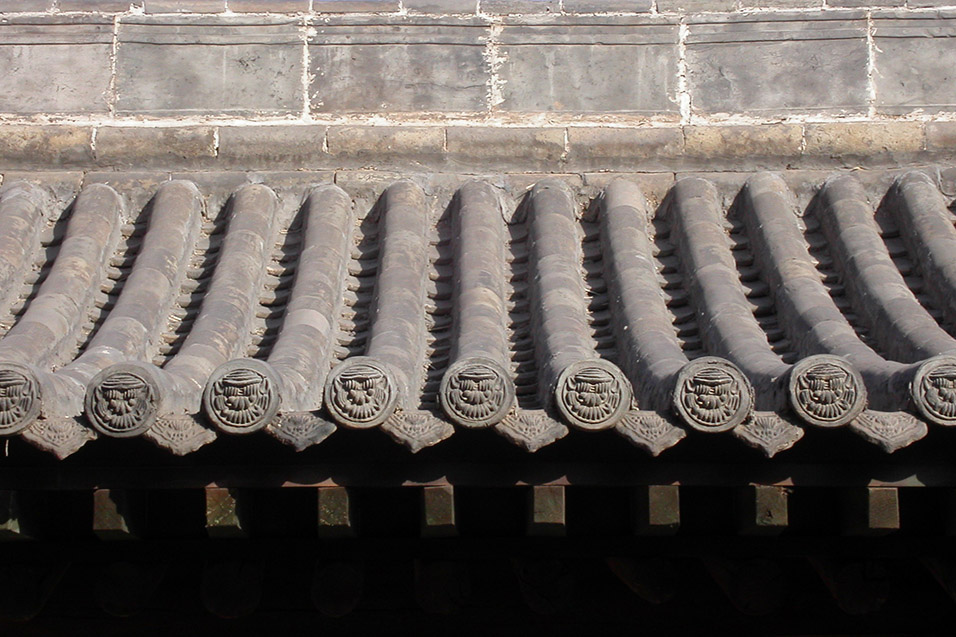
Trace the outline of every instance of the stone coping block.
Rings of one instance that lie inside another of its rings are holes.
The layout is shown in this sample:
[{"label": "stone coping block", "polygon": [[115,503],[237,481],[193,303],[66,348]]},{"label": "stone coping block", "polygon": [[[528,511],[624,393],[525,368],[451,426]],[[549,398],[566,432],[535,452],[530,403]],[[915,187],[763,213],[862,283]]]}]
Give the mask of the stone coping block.
[{"label": "stone coping block", "polygon": [[525,126],[463,125],[328,125],[324,124],[210,125],[153,126],[147,123],[91,126],[87,124],[0,124],[0,170],[61,169],[135,170],[144,169],[273,170],[418,170],[442,173],[563,173],[716,171],[901,167],[931,162],[944,164],[956,161],[956,122],[897,121],[785,123],[758,125],[625,126],[621,125]]},{"label": "stone coping block", "polygon": [[860,11],[828,11],[816,13],[797,13],[789,12],[692,16],[688,21],[689,31],[686,42],[687,80],[693,110],[699,114],[740,113],[761,115],[824,114],[841,115],[866,113],[868,102],[867,68],[868,56],[866,15]]},{"label": "stone coping block", "polygon": [[556,112],[623,112],[668,117],[678,115],[678,25],[674,19],[645,17],[584,17],[572,20],[562,17],[536,20],[526,17],[505,24],[498,39],[501,62],[498,72],[501,85],[501,110],[520,112],[539,111]]},{"label": "stone coping block", "polygon": [[4,79],[4,89],[0,95],[0,113],[21,114],[70,114],[107,112],[110,86],[110,58],[112,43],[112,22],[108,17],[92,15],[70,16],[14,16],[0,21],[0,74]]},{"label": "stone coping block", "polygon": [[302,77],[304,26],[300,20],[288,18],[202,17],[198,16],[166,17],[137,16],[123,20],[119,26],[116,63],[117,113],[135,115],[160,116],[178,114],[208,114],[242,116],[282,115],[301,112],[304,104]]},{"label": "stone coping block", "polygon": [[485,110],[489,69],[485,57],[485,46],[488,32],[483,22],[475,19],[435,18],[416,17],[388,21],[364,19],[336,21],[314,25],[309,40],[310,97],[313,110],[317,112],[458,112]]},{"label": "stone coping block", "polygon": [[878,112],[893,115],[919,111],[931,113],[956,110],[956,41],[956,10],[939,10],[935,11],[882,11],[874,13],[873,24],[876,106]]}]

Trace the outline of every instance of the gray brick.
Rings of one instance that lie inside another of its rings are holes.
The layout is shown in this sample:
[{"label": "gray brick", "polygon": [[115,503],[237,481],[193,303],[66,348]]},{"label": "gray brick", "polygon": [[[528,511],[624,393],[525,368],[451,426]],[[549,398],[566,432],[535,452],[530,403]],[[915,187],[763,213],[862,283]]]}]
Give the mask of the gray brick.
[{"label": "gray brick", "polygon": [[926,124],[926,144],[927,150],[934,151],[943,151],[953,153],[956,149],[956,122],[931,122]]},{"label": "gray brick", "polygon": [[888,12],[874,19],[876,103],[879,112],[889,114],[903,114],[919,110],[932,113],[953,110],[956,105],[956,18],[939,16],[936,12],[910,12],[894,15]]},{"label": "gray brick", "polygon": [[831,7],[894,7],[892,6],[901,7],[905,4],[903,0],[828,0],[827,4]]},{"label": "gray brick", "polygon": [[395,12],[399,10],[399,0],[313,0],[312,7],[315,12],[324,13],[377,12]]},{"label": "gray brick", "polygon": [[219,132],[219,164],[248,169],[254,166],[264,170],[277,167],[307,168],[328,165],[328,156],[323,150],[327,127],[323,126],[264,126],[220,127]]},{"label": "gray brick", "polygon": [[736,6],[736,0],[657,0],[658,12],[699,12],[704,11],[711,12],[715,11],[722,12],[731,12],[735,10]]},{"label": "gray brick", "polygon": [[572,13],[591,13],[614,12],[649,12],[652,8],[652,0],[563,0],[563,8],[565,12]]},{"label": "gray brick", "polygon": [[97,129],[95,144],[96,148],[96,161],[98,165],[117,168],[190,167],[207,164],[216,156],[214,128],[204,127],[163,127],[157,128],[135,127],[101,127]]},{"label": "gray brick", "polygon": [[303,107],[301,26],[292,18],[151,18],[126,19],[120,26],[116,66],[118,98],[116,108],[118,113],[160,116],[170,115],[208,114],[246,116],[299,113]]},{"label": "gray brick", "polygon": [[772,124],[765,125],[722,126],[718,125],[702,126],[688,126],[684,128],[685,146],[685,156],[691,165],[696,162],[705,168],[712,169],[714,160],[730,159],[734,161],[736,167],[743,170],[759,169],[776,163],[766,164],[763,160],[767,158],[791,160],[800,157],[803,140],[803,127],[798,124]]},{"label": "gray brick", "polygon": [[170,0],[145,0],[145,11],[148,13],[219,13],[225,11],[226,5],[226,0],[190,0],[186,1]]},{"label": "gray brick", "polygon": [[55,0],[3,0],[0,4],[0,12],[44,12],[52,9]]},{"label": "gray brick", "polygon": [[561,112],[625,112],[653,115],[677,113],[677,24],[649,18],[621,18],[608,25],[608,19],[580,18],[575,22],[557,25],[541,25],[531,24],[506,26],[502,32],[500,50],[505,60],[498,72],[502,80],[502,110],[528,112],[554,111]]},{"label": "gray brick", "polygon": [[954,0],[908,0],[907,6],[911,8],[921,8],[932,7],[951,6],[954,4]]},{"label": "gray brick", "polygon": [[309,11],[309,0],[228,0],[228,7],[230,11],[239,13],[246,12],[298,13],[305,13]]},{"label": "gray brick", "polygon": [[441,22],[419,17],[413,22],[338,24],[316,25],[310,48],[311,100],[313,111],[352,112],[467,111],[484,110],[488,79],[483,49],[488,30],[480,21],[446,18]]},{"label": "gray brick", "polygon": [[558,13],[560,10],[560,5],[559,0],[480,0],[480,10],[485,13],[496,14]]},{"label": "gray brick", "polygon": [[842,114],[865,112],[868,105],[866,22],[861,12],[828,12],[812,14],[744,14],[703,18],[690,24],[686,53],[688,82],[693,108],[700,113],[752,113],[764,116],[810,113]]},{"label": "gray brick", "polygon": [[568,165],[575,170],[631,170],[653,168],[662,168],[682,155],[684,142],[682,130],[678,127],[660,128],[614,128],[592,127],[572,127],[568,129],[569,148]]},{"label": "gray brick", "polygon": [[83,126],[51,125],[29,126],[7,124],[0,127],[0,168],[22,168],[37,167],[49,170],[61,167],[87,166],[92,159],[91,140],[92,128]]},{"label": "gray brick", "polygon": [[478,0],[405,0],[403,4],[406,9],[415,12],[437,14],[474,14],[477,10]]},{"label": "gray brick", "polygon": [[130,10],[131,6],[143,6],[143,0],[59,0],[58,4],[58,8],[60,12],[76,11],[115,12],[124,12]]},{"label": "gray brick", "polygon": [[446,130],[448,159],[458,168],[478,169],[484,171],[494,170],[505,171],[511,169],[523,170],[536,169],[554,169],[562,161],[565,149],[565,132],[563,128],[512,128],[490,127],[450,127]]},{"label": "gray brick", "polygon": [[21,114],[42,113],[60,113],[73,114],[106,112],[108,108],[108,95],[110,80],[110,57],[112,38],[112,21],[105,17],[75,16],[7,18],[0,26],[0,75],[4,80],[4,89],[0,94],[0,112]]},{"label": "gray brick", "polygon": [[[824,0],[742,0],[740,9],[761,8],[822,8]],[[830,6],[834,5],[831,1]]]},{"label": "gray brick", "polygon": [[407,126],[395,127],[373,126],[334,126],[329,128],[327,137],[329,153],[345,168],[371,166],[380,167],[397,164],[403,168],[417,166],[433,166],[443,157],[444,129],[440,127],[417,127]]},{"label": "gray brick", "polygon": [[805,124],[805,155],[813,157],[842,160],[845,165],[858,165],[862,162],[873,162],[883,158],[899,161],[911,161],[924,147],[924,128],[921,122],[861,122]]}]

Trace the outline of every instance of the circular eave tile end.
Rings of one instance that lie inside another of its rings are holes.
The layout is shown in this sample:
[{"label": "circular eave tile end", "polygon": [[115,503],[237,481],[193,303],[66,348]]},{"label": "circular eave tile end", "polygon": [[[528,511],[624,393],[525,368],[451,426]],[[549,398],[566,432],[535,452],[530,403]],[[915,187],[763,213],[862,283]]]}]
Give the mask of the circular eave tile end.
[{"label": "circular eave tile end", "polygon": [[917,410],[925,419],[936,424],[948,426],[956,425],[956,356],[942,355],[928,359],[919,366],[910,387],[910,393]]},{"label": "circular eave tile end", "polygon": [[24,430],[36,421],[41,409],[41,389],[36,373],[28,366],[15,363],[2,363],[0,367],[0,436],[8,436],[16,434]]},{"label": "circular eave tile end", "polygon": [[515,399],[515,391],[513,382],[502,366],[490,359],[474,357],[455,362],[448,369],[442,378],[439,393],[439,398],[443,411],[453,423],[466,427],[479,428],[491,426],[501,421],[510,411]]},{"label": "circular eave tile end", "polygon": [[564,369],[558,377],[554,391],[554,399],[559,411],[568,424],[581,429],[590,430],[600,430],[612,427],[622,418],[631,406],[632,390],[630,383],[618,367],[612,363],[601,359],[576,361]]},{"label": "circular eave tile end", "polygon": [[702,357],[689,362],[679,371],[673,402],[674,410],[690,427],[703,432],[722,432],[732,429],[746,420],[752,414],[754,399],[753,388],[741,371],[731,362],[718,357]]},{"label": "circular eave tile end", "polygon": [[324,391],[324,402],[331,416],[344,427],[362,429],[376,427],[386,421],[394,411],[397,403],[399,390],[394,376],[385,364],[370,357],[360,356],[347,359],[334,368],[329,374]]},{"label": "circular eave tile end", "polygon": [[862,413],[867,403],[867,392],[861,375],[845,358],[829,355],[814,355],[801,360],[794,365],[791,371],[788,387],[791,407],[802,420],[812,425],[823,427],[837,427],[846,425]]},{"label": "circular eave tile end", "polygon": [[147,431],[155,421],[161,400],[161,391],[156,367],[145,363],[130,362],[114,365],[98,373],[88,386],[85,401],[86,418],[98,432],[108,437],[121,438],[135,437]]},{"label": "circular eave tile end", "polygon": [[248,434],[260,430],[272,421],[277,414],[280,407],[279,380],[271,366],[262,361],[254,359],[238,359],[227,362],[216,369],[207,381],[202,398],[203,409],[210,422],[221,431],[232,434]]}]

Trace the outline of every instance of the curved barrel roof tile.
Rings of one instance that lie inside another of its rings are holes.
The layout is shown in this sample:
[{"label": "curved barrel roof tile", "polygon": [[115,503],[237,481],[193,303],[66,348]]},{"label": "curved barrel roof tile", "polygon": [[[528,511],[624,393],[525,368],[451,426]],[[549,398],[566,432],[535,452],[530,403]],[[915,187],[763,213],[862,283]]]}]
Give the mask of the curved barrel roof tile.
[{"label": "curved barrel roof tile", "polygon": [[187,180],[162,183],[144,209],[127,212],[120,192],[104,184],[85,186],[66,210],[57,210],[49,192],[25,183],[7,184],[0,196],[0,311],[11,315],[0,323],[0,430],[64,458],[98,437],[144,437],[175,454],[189,453],[224,436],[271,436],[299,450],[321,443],[339,427],[384,433],[413,452],[440,443],[460,429],[494,432],[531,453],[566,436],[587,437],[607,428],[654,456],[692,436],[732,436],[772,457],[822,428],[847,430],[891,453],[930,434],[934,427],[956,425],[956,342],[953,336],[956,234],[947,201],[926,174],[914,171],[894,181],[880,203],[871,202],[857,179],[842,174],[821,182],[805,211],[779,174],[753,174],[728,207],[713,183],[702,177],[679,178],[656,211],[635,183],[617,178],[591,202],[583,202],[561,178],[542,178],[514,206],[490,180],[462,183],[436,216],[423,188],[409,179],[388,185],[374,203],[349,193],[349,184],[304,187],[299,210],[284,215],[275,191],[262,184],[244,185],[218,211],[204,208],[202,189]]}]

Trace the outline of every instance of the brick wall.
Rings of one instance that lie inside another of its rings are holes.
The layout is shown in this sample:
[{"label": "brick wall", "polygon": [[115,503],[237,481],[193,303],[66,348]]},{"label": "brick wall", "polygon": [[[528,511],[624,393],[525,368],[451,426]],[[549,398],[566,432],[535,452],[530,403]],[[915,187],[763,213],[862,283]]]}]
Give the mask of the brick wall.
[{"label": "brick wall", "polygon": [[956,131],[956,19],[956,0],[775,0],[241,0],[169,1],[161,0],[0,0],[0,72],[6,80],[0,103],[0,169],[37,166],[184,167],[288,166],[317,168],[413,161],[432,169],[472,169],[496,161],[520,169],[693,169],[719,158],[745,163],[740,167],[847,166],[860,159],[891,164],[947,159]]}]

